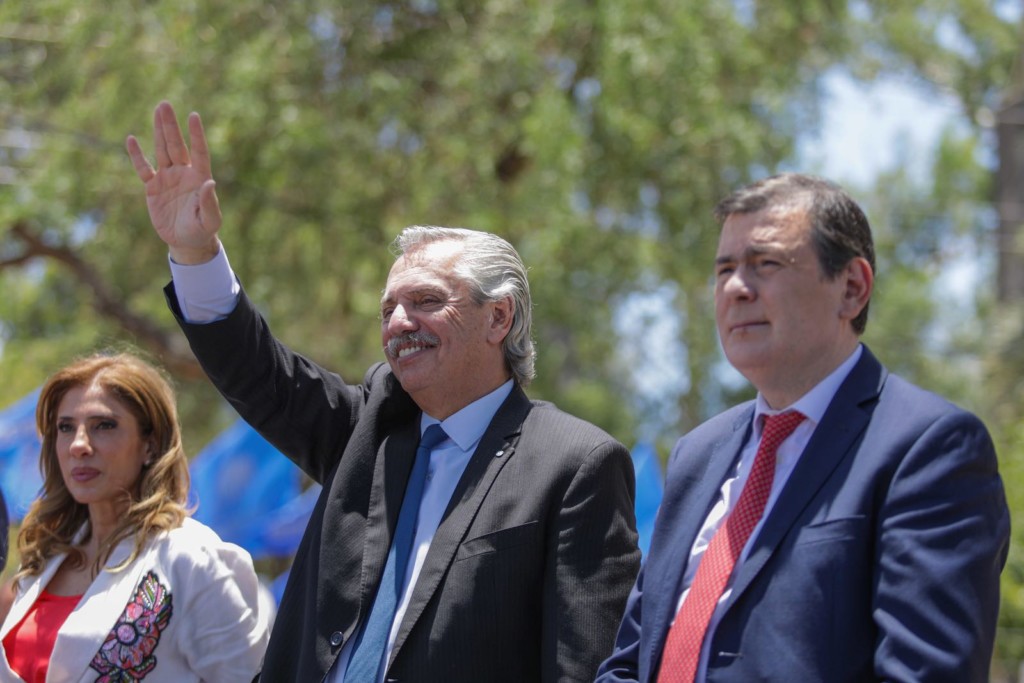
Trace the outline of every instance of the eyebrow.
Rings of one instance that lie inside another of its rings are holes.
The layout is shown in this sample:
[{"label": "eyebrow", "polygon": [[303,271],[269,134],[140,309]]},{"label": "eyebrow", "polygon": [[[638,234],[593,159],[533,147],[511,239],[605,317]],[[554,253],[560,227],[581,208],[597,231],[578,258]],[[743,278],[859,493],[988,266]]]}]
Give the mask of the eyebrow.
[{"label": "eyebrow", "polygon": [[742,255],[738,257],[728,254],[716,258],[715,263],[717,265],[739,261],[767,254],[780,254],[785,252],[785,249],[774,247],[753,245],[747,247],[743,250]]},{"label": "eyebrow", "polygon": [[[121,414],[117,412],[111,412],[107,413],[100,413],[87,415],[84,419],[87,420],[121,418]],[[59,421],[66,420],[76,420],[75,416],[71,415],[58,415],[56,419]]]},{"label": "eyebrow", "polygon": [[[432,294],[447,297],[450,295],[447,290],[439,286],[425,285],[409,291],[404,294],[407,296],[421,296],[425,294]],[[385,292],[380,301],[381,306],[395,301],[396,297],[392,294]]]}]

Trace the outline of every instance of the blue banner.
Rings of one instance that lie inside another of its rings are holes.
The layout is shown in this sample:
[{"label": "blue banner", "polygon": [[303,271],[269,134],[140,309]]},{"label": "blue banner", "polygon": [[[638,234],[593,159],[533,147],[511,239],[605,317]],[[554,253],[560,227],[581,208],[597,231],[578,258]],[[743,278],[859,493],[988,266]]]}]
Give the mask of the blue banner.
[{"label": "blue banner", "polygon": [[41,445],[35,426],[35,410],[41,389],[37,389],[0,413],[0,487],[6,500],[11,523],[20,522],[31,503],[41,492],[42,480],[39,468],[39,457]]},{"label": "blue banner", "polygon": [[655,520],[663,495],[663,477],[656,451],[651,444],[641,442],[634,447],[631,454],[636,474],[636,500],[635,504],[640,550],[646,555],[653,530]]},{"label": "blue banner", "polygon": [[266,532],[269,518],[299,496],[301,471],[245,422],[239,420],[206,446],[192,461],[190,469],[192,479],[190,501],[199,503],[194,518],[214,529],[223,539],[244,547],[255,558],[277,554],[283,543],[279,538],[269,543]]}]

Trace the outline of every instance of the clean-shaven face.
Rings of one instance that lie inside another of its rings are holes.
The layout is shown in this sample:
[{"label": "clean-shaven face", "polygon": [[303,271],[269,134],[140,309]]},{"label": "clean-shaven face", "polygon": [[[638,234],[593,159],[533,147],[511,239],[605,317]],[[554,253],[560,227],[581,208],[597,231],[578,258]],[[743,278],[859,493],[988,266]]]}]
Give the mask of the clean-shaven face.
[{"label": "clean-shaven face", "polygon": [[128,499],[124,493],[135,491],[145,461],[150,457],[147,451],[148,443],[141,433],[138,421],[122,402],[96,382],[70,389],[63,397],[58,407],[55,446],[62,477],[69,492],[78,503],[88,505],[91,512],[101,510],[118,515]]},{"label": "clean-shaven face", "polygon": [[731,214],[723,224],[716,260],[715,304],[717,326],[723,348],[729,362],[765,394],[787,396],[795,391],[794,401],[836,366],[836,354],[848,354],[855,339],[848,320],[842,317],[845,278],[826,279],[812,243],[806,210],[800,207],[783,207],[746,214]]}]

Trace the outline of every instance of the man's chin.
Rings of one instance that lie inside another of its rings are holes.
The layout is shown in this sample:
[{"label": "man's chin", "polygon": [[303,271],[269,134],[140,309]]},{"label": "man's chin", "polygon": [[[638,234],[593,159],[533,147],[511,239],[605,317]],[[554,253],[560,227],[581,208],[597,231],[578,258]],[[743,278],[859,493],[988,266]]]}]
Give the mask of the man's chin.
[{"label": "man's chin", "polygon": [[392,365],[392,369],[402,388],[410,395],[415,395],[417,391],[422,391],[427,383],[422,375],[416,372],[401,372]]},{"label": "man's chin", "polygon": [[742,343],[736,343],[724,347],[724,352],[727,360],[734,369],[746,376],[747,371],[756,369],[765,365],[768,359],[768,355],[765,349],[756,347],[754,344]]}]

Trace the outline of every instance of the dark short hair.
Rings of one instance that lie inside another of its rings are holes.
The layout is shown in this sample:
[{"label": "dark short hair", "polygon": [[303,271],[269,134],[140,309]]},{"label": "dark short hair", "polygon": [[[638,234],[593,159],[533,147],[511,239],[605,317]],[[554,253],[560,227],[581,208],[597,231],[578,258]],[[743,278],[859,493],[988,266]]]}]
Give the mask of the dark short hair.
[{"label": "dark short hair", "polygon": [[[862,209],[841,187],[828,180],[798,173],[785,173],[769,177],[739,189],[718,203],[714,210],[715,219],[722,225],[730,215],[755,213],[767,208],[805,208],[811,229],[812,239],[822,272],[828,279],[833,279],[856,257],[863,257],[875,272],[875,255],[870,225]],[[866,327],[869,301],[851,324],[857,334],[863,333]]]}]

